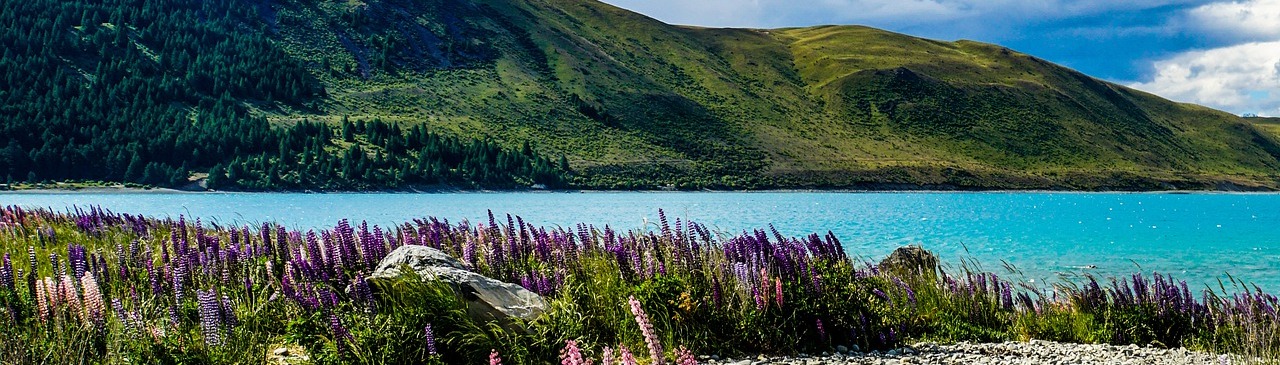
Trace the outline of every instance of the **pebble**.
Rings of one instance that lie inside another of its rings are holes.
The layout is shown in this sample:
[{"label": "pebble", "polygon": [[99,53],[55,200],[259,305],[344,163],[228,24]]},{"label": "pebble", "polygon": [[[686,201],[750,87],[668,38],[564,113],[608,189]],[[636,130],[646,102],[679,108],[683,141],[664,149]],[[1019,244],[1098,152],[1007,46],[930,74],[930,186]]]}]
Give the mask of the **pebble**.
[{"label": "pebble", "polygon": [[1070,344],[1042,341],[1029,342],[973,343],[962,342],[946,345],[931,343],[920,343],[913,346],[889,350],[883,355],[877,352],[865,353],[858,352],[857,346],[837,346],[834,354],[824,352],[822,356],[767,357],[763,355],[754,357],[754,361],[726,359],[705,361],[704,364],[766,365],[802,364],[807,365],[872,365],[921,364],[967,365],[1026,364],[1088,364],[1117,365],[1125,364],[1148,365],[1217,364],[1220,358],[1216,355],[1179,349],[1166,349],[1150,347],[1085,344]]}]

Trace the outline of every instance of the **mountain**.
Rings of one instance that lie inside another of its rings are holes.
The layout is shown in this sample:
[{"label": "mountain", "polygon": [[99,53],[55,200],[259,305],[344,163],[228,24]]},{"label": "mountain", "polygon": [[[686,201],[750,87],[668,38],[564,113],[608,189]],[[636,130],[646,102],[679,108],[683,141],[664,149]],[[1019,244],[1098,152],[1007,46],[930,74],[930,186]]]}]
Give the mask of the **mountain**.
[{"label": "mountain", "polygon": [[[36,0],[19,10],[39,12],[41,3],[68,15],[2,22],[10,29],[48,29],[48,33],[115,38],[111,47],[57,47],[38,58],[57,64],[48,74],[79,74],[48,82],[55,86],[101,88],[103,63],[143,69],[160,76],[142,81],[99,115],[148,103],[145,90],[176,79],[157,115],[205,115],[216,109],[231,119],[276,131],[311,125],[310,147],[230,151],[163,161],[174,176],[187,171],[211,171],[243,188],[307,188],[315,184],[296,177],[316,173],[339,182],[356,174],[370,182],[361,186],[475,182],[478,175],[508,185],[539,183],[584,188],[858,188],[1065,189],[1274,189],[1280,186],[1280,139],[1246,119],[1195,105],[1180,104],[1105,81],[999,46],[968,41],[940,42],[855,25],[776,29],[720,29],[674,26],[592,0],[369,0],[363,1],[213,0],[188,11],[210,25],[183,25],[147,8],[190,7],[174,0],[101,4]],[[502,166],[526,166],[520,176],[500,177],[497,157],[474,157],[468,169],[420,149],[405,148],[385,136],[406,135],[413,129],[459,142],[489,143],[493,152],[526,158]],[[342,159],[369,157],[369,173],[349,173],[337,167],[310,172],[303,157]],[[373,121],[406,131],[338,138],[343,125]],[[38,161],[42,147],[26,142],[8,149],[13,160]],[[0,108],[15,109],[35,93],[0,90]],[[5,128],[0,133],[40,136],[50,128],[28,121],[23,128]],[[81,104],[85,98],[68,93],[36,104]],[[104,19],[84,19],[70,4],[96,10]],[[167,22],[172,30],[148,35],[148,25]],[[205,67],[182,58],[211,59],[225,67]],[[421,178],[422,171],[450,172],[449,178]],[[4,39],[39,39],[21,33]],[[76,115],[59,124],[74,128]],[[106,27],[127,23],[123,33]],[[21,181],[22,168],[7,173]],[[87,132],[81,142],[100,138]],[[165,129],[174,122],[142,130]],[[269,165],[287,166],[271,173]]]}]

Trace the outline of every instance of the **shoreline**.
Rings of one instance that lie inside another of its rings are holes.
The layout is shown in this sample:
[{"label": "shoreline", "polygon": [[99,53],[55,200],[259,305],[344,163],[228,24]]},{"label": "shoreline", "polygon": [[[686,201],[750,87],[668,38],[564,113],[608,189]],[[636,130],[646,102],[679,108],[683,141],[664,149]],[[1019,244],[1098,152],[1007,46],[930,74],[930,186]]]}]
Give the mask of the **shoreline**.
[{"label": "shoreline", "polygon": [[854,364],[878,365],[897,364],[1060,364],[1153,364],[1158,365],[1232,363],[1240,358],[1188,349],[1184,347],[1166,348],[1133,345],[1123,346],[1103,344],[1086,344],[1031,340],[1024,342],[1019,341],[940,344],[926,342],[882,352],[875,351],[865,352],[836,349],[817,355],[799,354],[792,356],[770,356],[762,355],[744,358],[722,359],[717,356],[702,356],[703,363],[711,365],[730,365],[811,364],[815,365]]},{"label": "shoreline", "polygon": [[896,194],[905,193],[938,194],[954,193],[967,194],[1140,194],[1167,195],[1214,194],[1268,195],[1280,193],[1275,190],[1241,190],[1219,189],[1189,190],[1066,190],[1044,189],[992,189],[986,190],[970,189],[790,189],[724,190],[703,189],[699,190],[666,190],[662,189],[644,190],[543,189],[499,189],[423,188],[388,190],[297,190],[262,191],[187,190],[168,188],[142,188],[118,186],[108,187],[59,188],[28,188],[0,190],[0,195],[11,194],[176,194],[388,194],[460,194],[524,193],[573,194],[646,193],[660,194],[709,193],[826,193],[849,194]]}]

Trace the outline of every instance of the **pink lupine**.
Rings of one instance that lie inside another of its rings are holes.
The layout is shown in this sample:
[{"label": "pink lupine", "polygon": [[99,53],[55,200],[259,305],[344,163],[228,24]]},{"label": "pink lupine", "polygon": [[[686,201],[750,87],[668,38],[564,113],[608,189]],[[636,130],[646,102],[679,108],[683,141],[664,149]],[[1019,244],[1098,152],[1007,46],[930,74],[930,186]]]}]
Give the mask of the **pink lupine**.
[{"label": "pink lupine", "polygon": [[78,315],[82,321],[86,320],[84,314],[79,296],[76,292],[75,287],[70,275],[63,274],[60,289],[61,300],[65,301],[68,310]]},{"label": "pink lupine", "polygon": [[602,351],[601,358],[601,365],[613,365],[614,361],[614,354],[612,348],[606,346]]},{"label": "pink lupine", "polygon": [[620,365],[638,365],[638,362],[628,349],[624,347],[620,347],[619,352],[619,357]]},{"label": "pink lupine", "polygon": [[45,285],[42,282],[35,285],[35,293],[39,319],[43,322],[48,322],[50,314],[49,307],[50,304],[48,298]]},{"label": "pink lupine", "polygon": [[84,301],[83,314],[86,324],[97,326],[101,326],[104,322],[103,316],[106,310],[102,295],[97,282],[91,274],[86,274],[81,280],[83,288]]},{"label": "pink lupine", "polygon": [[61,298],[58,293],[59,284],[50,277],[45,277],[43,282],[47,305],[50,310],[50,316],[55,315],[51,312],[61,305]]},{"label": "pink lupine", "polygon": [[489,360],[489,364],[492,365],[500,365],[502,364],[502,360],[499,354],[496,350],[497,349],[491,349],[491,352]]},{"label": "pink lupine", "polygon": [[783,291],[782,284],[779,278],[774,278],[775,299],[776,303],[779,308],[783,308]]},{"label": "pink lupine", "polygon": [[698,365],[697,361],[692,352],[683,346],[680,346],[676,353],[676,365]]},{"label": "pink lupine", "polygon": [[660,365],[664,363],[663,350],[659,339],[653,326],[638,300],[631,296],[629,300],[631,312],[635,317],[640,328],[654,364]]},{"label": "pink lupine", "polygon": [[581,351],[575,340],[568,340],[564,349],[560,353],[561,365],[592,365],[591,361],[586,359],[582,356]]}]

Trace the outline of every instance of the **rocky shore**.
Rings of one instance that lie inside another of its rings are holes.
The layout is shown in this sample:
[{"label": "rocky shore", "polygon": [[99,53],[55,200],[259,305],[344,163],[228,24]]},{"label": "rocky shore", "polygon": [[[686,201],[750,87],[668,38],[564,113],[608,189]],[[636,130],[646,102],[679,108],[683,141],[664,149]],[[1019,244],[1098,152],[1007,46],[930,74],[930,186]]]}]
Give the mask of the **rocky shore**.
[{"label": "rocky shore", "polygon": [[1215,355],[1182,349],[1165,349],[1145,347],[1084,344],[1070,344],[1041,341],[1025,342],[983,343],[962,343],[943,345],[924,343],[885,352],[861,352],[841,346],[831,353],[785,357],[773,357],[761,356],[744,359],[722,359],[712,356],[703,358],[703,364],[760,365],[773,364],[782,365],[823,365],[848,364],[871,365],[926,364],[962,365],[1005,364],[1089,365],[1093,364],[1138,365],[1223,364],[1231,363]]}]

